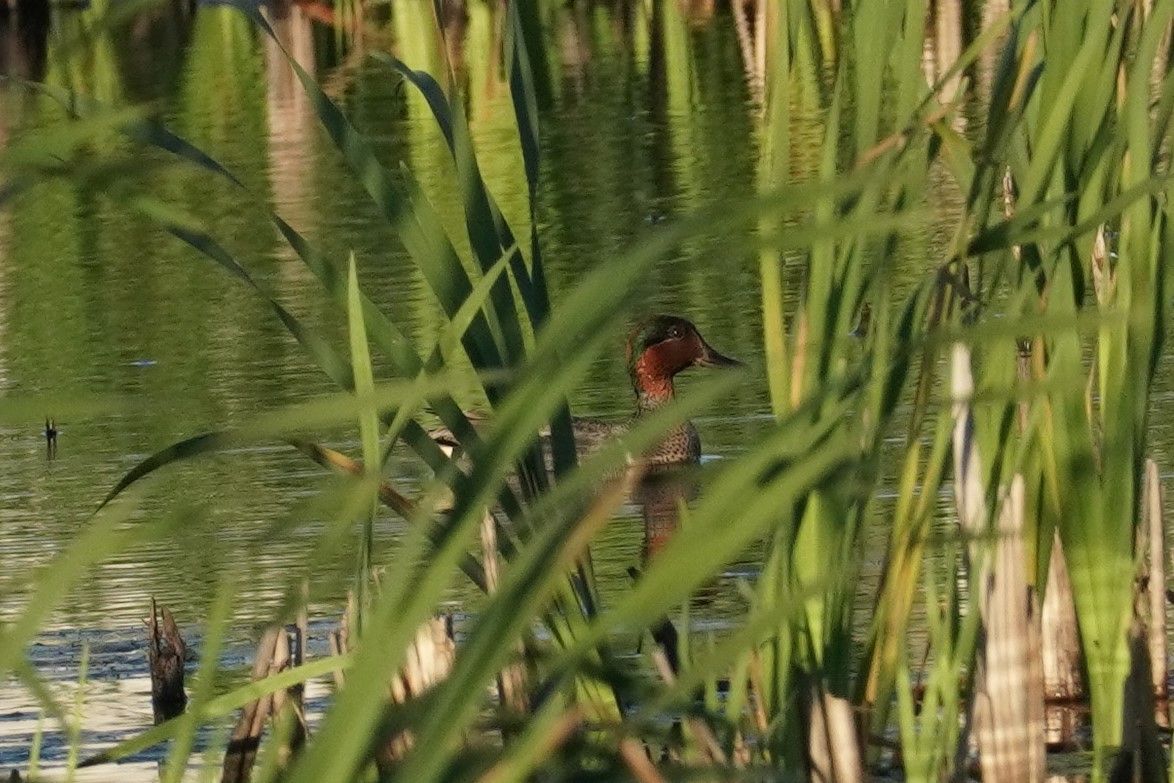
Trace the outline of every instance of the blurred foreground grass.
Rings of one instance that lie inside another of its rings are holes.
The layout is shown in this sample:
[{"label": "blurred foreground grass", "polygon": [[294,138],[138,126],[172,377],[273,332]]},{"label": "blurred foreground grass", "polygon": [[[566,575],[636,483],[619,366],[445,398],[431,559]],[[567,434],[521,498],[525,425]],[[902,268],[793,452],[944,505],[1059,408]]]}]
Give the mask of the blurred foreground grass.
[{"label": "blurred foreground grass", "polygon": [[[231,430],[199,434],[149,458],[128,474],[68,548],[34,575],[29,605],[0,631],[0,672],[12,672],[64,720],[24,658],[25,648],[83,571],[123,548],[170,533],[164,520],[126,525],[129,487],[158,468],[240,444],[285,439],[352,471],[302,569],[290,569],[282,623],[296,613],[317,552],[354,552],[354,649],[218,695],[213,688],[217,645],[237,586],[227,578],[209,612],[199,674],[187,713],[89,761],[107,762],[171,738],[165,777],[177,780],[188,764],[196,729],[295,682],[345,668],[345,679],[305,745],[289,756],[264,752],[261,777],[293,780],[618,779],[862,779],[880,764],[899,764],[910,781],[962,776],[972,732],[985,776],[1041,780],[1045,760],[1039,622],[1055,540],[1067,561],[1091,708],[1095,779],[1106,776],[1110,760],[1134,760],[1146,780],[1167,774],[1147,744],[1155,717],[1126,680],[1140,664],[1129,634],[1147,618],[1134,607],[1143,483],[1154,371],[1164,356],[1171,244],[1167,171],[1174,89],[1169,63],[1174,2],[1015,2],[928,84],[923,67],[928,5],[867,0],[845,7],[788,0],[761,5],[752,34],[761,39],[760,192],[670,225],[626,253],[598,262],[556,303],[549,296],[534,203],[540,156],[535,74],[541,6],[511,3],[503,52],[532,212],[524,232],[511,228],[484,182],[454,81],[375,53],[431,110],[460,184],[460,204],[433,204],[411,170],[384,168],[363,136],[295,60],[289,62],[340,156],[407,250],[449,321],[434,345],[416,345],[359,286],[354,261],[324,257],[276,213],[269,220],[348,320],[346,345],[326,339],[270,294],[216,236],[160,196],[125,187],[141,149],[162,150],[244,189],[233,173],[137,109],[116,108],[48,85],[29,85],[67,108],[75,121],[4,150],[0,203],[52,177],[91,178],[253,290],[341,393]],[[742,376],[716,377],[635,427],[623,441],[577,465],[566,399],[635,307],[639,282],[659,256],[702,231],[720,231],[759,255],[764,349],[773,416],[739,457],[708,467],[677,531],[620,600],[601,606],[590,561],[591,540],[631,487],[598,485],[675,424],[716,404]],[[400,704],[389,702],[388,683],[451,585],[468,578],[486,592],[443,680]],[[707,580],[750,547],[764,544],[760,573],[742,589],[749,605],[742,623],[719,642],[693,639],[685,616],[676,642],[665,624]],[[965,202],[950,250],[910,294],[893,291],[893,262],[931,211],[930,178],[946,176]],[[792,112],[813,95],[827,110],[817,178],[792,182]],[[437,477],[421,498],[405,498],[381,469],[396,442],[410,447]],[[966,78],[984,58],[992,69],[985,121],[969,136],[958,129]],[[856,598],[866,536],[879,527],[889,543],[881,585],[872,602]],[[316,431],[350,425],[360,434],[362,463],[305,443]],[[382,497],[409,525],[394,551],[378,551],[371,532]],[[475,432],[452,394],[474,385],[484,397],[493,425]],[[469,463],[450,463],[425,430],[437,418],[464,442]],[[649,628],[657,640],[637,662],[612,647],[616,633]],[[948,538],[932,537],[941,491],[953,492]],[[554,471],[547,473],[536,433],[550,426]],[[514,698],[486,699],[505,672],[515,679]],[[115,132],[128,140],[94,153],[93,140]],[[902,444],[895,471],[881,455],[894,437]],[[1000,584],[1019,623],[996,613]],[[239,9],[277,42],[262,11]],[[784,274],[783,256],[802,258],[802,275]],[[891,507],[875,502],[882,481],[897,495]],[[900,755],[872,741],[898,733]],[[406,737],[409,745],[388,757],[389,741]],[[907,640],[915,622],[925,643]]]}]

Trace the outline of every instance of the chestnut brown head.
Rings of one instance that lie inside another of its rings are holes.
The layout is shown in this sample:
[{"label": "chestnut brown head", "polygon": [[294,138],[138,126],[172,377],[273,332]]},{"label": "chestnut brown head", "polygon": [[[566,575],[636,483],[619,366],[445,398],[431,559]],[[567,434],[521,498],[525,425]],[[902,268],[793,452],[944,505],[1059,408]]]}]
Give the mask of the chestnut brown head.
[{"label": "chestnut brown head", "polygon": [[693,324],[684,318],[668,315],[654,315],[639,324],[628,337],[627,356],[629,373],[638,396],[651,396],[657,398],[672,398],[672,378],[678,373],[690,367],[738,367],[741,363],[716,351],[707,343]]}]

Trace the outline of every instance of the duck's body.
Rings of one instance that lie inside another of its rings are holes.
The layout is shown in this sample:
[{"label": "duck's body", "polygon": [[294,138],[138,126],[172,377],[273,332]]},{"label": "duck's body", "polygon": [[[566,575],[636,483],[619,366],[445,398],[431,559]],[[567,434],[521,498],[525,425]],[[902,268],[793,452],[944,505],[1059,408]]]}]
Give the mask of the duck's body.
[{"label": "duck's body", "polygon": [[[700,459],[701,445],[699,433],[691,421],[686,421],[675,426],[652,448],[642,455],[642,462],[648,466],[696,462]],[[591,417],[572,417],[577,457],[580,462],[600,450],[608,443],[624,436],[639,420],[641,416],[637,415],[626,421],[617,422]],[[543,436],[548,437],[549,433],[544,431]]]},{"label": "duck's body", "polygon": [[[628,371],[636,397],[636,411],[629,420],[620,422],[588,417],[572,417],[577,456],[580,461],[598,451],[607,443],[623,436],[643,417],[672,402],[675,398],[673,379],[676,374],[692,366],[723,367],[741,366],[739,362],[717,352],[706,343],[694,325],[684,318],[657,314],[643,322],[630,334],[627,346]],[[640,456],[646,465],[655,466],[698,462],[701,454],[701,442],[697,429],[690,420],[672,428],[659,443]],[[431,431],[432,438],[450,453],[459,445],[450,430],[445,428]],[[549,447],[543,447],[550,463]]]}]

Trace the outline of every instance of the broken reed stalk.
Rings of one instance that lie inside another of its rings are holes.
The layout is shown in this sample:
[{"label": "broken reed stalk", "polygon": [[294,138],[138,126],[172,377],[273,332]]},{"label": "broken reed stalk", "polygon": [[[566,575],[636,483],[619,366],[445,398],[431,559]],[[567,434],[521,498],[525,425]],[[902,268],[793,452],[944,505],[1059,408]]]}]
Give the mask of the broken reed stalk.
[{"label": "broken reed stalk", "polygon": [[[308,623],[309,581],[304,581],[302,587],[302,594],[301,607],[296,617],[295,626],[296,639],[294,650],[295,665],[303,665],[308,658],[308,640],[309,636]],[[304,683],[300,685],[304,691]]]},{"label": "broken reed stalk", "polygon": [[850,701],[831,693],[814,677],[807,690],[805,704],[808,716],[808,754],[811,779],[831,783],[861,783],[865,778],[858,730]]},{"label": "broken reed stalk", "polygon": [[999,515],[990,579],[980,577],[979,605],[983,621],[983,647],[979,650],[978,687],[974,696],[976,724],[984,780],[1044,781],[1045,770],[1043,669],[1036,598],[1027,581],[1024,535],[1025,489],[1023,477],[1015,474]]},{"label": "broken reed stalk", "polygon": [[[295,686],[261,697],[244,708],[232,733],[222,768],[222,783],[245,783],[250,780],[261,738],[267,720],[272,716],[278,725],[277,735],[284,742],[277,754],[281,765],[285,766],[305,741],[306,729],[301,686]],[[300,663],[305,639],[302,629],[296,631],[295,652],[291,655],[289,635],[284,627],[274,626],[266,629],[258,645],[251,676],[254,682],[290,668],[291,663]]]},{"label": "broken reed stalk", "polygon": [[[304,683],[299,682],[283,690],[276,691],[273,695],[273,708],[275,728],[275,736],[279,739],[278,762],[280,768],[285,769],[304,745],[309,731],[304,706]],[[285,633],[276,646],[270,675],[305,663],[308,632],[308,619],[303,607],[292,630],[293,636],[292,640]]]},{"label": "broken reed stalk", "polygon": [[159,609],[152,597],[150,617],[147,621],[148,635],[148,656],[152,687],[151,697],[154,720],[156,725],[182,714],[186,706],[186,696],[184,686],[186,646],[170,611],[165,607]]},{"label": "broken reed stalk", "polygon": [[[266,695],[244,707],[231,735],[222,768],[222,783],[246,783],[250,778],[265,721],[272,709],[272,695]],[[271,626],[262,635],[254,660],[251,677],[254,682],[264,678],[268,673],[277,645],[280,629]]]},{"label": "broken reed stalk", "polygon": [[634,738],[626,737],[620,741],[619,746],[620,755],[632,776],[639,783],[668,783],[667,779],[662,776],[648,757],[644,745]]},{"label": "broken reed stalk", "polygon": [[[1070,706],[1083,698],[1082,671],[1079,634],[1074,601],[1061,539],[1058,530],[1054,530],[1038,628],[1045,704],[1044,725],[1044,740],[1050,746],[1068,746],[1073,742],[1080,717]],[[1021,339],[1018,344],[1017,375],[1019,382],[1025,386],[1033,381],[1033,360],[1037,359],[1036,349],[1043,350],[1038,337],[1034,339]],[[1016,188],[1011,169],[1006,167],[1002,181],[1004,213],[1007,218],[1014,217]],[[1022,436],[1027,432],[1032,403],[1026,398],[1020,401],[1018,408],[1019,431]],[[1017,262],[1021,259],[1021,247],[1013,244],[1010,251]],[[1038,580],[1032,599],[1038,601]],[[1103,248],[1103,231],[1098,234]],[[1048,704],[1052,701],[1061,701],[1062,705]]]},{"label": "broken reed stalk", "polygon": [[[352,650],[351,631],[352,620],[357,610],[357,606],[354,591],[350,589],[347,594],[347,603],[338,629],[330,632],[328,637],[331,654],[336,657]],[[333,674],[334,681],[337,689],[343,687],[345,680],[345,672],[338,668]]]},{"label": "broken reed stalk", "polygon": [[1058,531],[1054,531],[1041,616],[1041,647],[1044,693],[1047,704],[1045,711],[1045,739],[1050,747],[1071,747],[1082,717],[1072,706],[1083,700],[1082,663],[1075,607],[1067,565]]},{"label": "broken reed stalk", "polygon": [[[400,671],[391,679],[390,694],[392,702],[402,704],[420,695],[447,677],[451,671],[455,657],[455,644],[452,630],[451,617],[435,617],[420,625],[414,640],[409,647]],[[404,757],[413,744],[413,738],[410,732],[404,731],[390,738],[378,755],[377,764],[381,769],[385,769]]]},{"label": "broken reed stalk", "polygon": [[981,460],[974,434],[974,419],[970,404],[974,390],[969,347],[958,342],[952,349],[951,382],[954,405],[954,437],[955,492],[959,522],[963,535],[972,542],[968,548],[971,595],[976,597],[982,621],[976,658],[976,686],[970,703],[983,780],[1036,782],[1044,780],[1045,766],[1043,735],[1043,676],[1034,599],[1027,584],[1026,553],[1023,541],[1025,493],[1023,478],[1017,474],[1005,496],[997,521],[991,527],[982,481]]},{"label": "broken reed stalk", "polygon": [[[422,624],[408,650],[400,670],[389,682],[389,700],[394,703],[403,703],[419,695],[449,675],[455,658],[455,645],[450,617],[436,617]],[[357,604],[354,592],[349,590],[346,607],[337,630],[330,633],[329,642],[332,654],[337,656],[354,650],[357,642],[352,635]],[[376,764],[381,771],[390,768],[412,747],[412,736],[407,732],[401,732],[389,738],[376,755]],[[344,687],[345,679],[343,672],[335,672],[334,679],[337,688]]]},{"label": "broken reed stalk", "polygon": [[[515,645],[517,660],[503,668],[498,674],[499,705],[514,719],[522,718],[530,712],[530,706],[526,691],[526,674],[524,666],[524,646],[520,638]],[[499,581],[499,557],[496,522],[492,514],[486,509],[481,526],[481,539],[486,589],[487,594],[492,595],[496,592]],[[506,726],[510,721],[503,721],[503,735]]]}]

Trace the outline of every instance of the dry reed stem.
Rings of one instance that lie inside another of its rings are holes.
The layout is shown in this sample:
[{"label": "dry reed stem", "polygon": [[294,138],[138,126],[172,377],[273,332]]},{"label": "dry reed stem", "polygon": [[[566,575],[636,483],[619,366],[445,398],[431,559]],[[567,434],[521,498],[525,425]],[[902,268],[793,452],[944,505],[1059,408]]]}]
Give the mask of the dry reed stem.
[{"label": "dry reed stem", "polygon": [[[855,167],[859,169],[875,160],[885,153],[893,149],[901,149],[906,145],[916,128],[898,131],[879,141],[872,147],[862,153],[855,162]],[[955,105],[949,104],[925,116],[922,124],[928,127],[946,118]]]},{"label": "dry reed stem", "polygon": [[1043,781],[1045,774],[1043,731],[1044,715],[1043,678],[1039,633],[1033,596],[1027,585],[1025,546],[1023,542],[1025,491],[1023,476],[1015,475],[1000,512],[994,553],[988,567],[979,568],[979,606],[983,621],[982,643],[977,667],[978,685],[974,696],[975,726],[984,780]]},{"label": "dry reed stem", "polygon": [[[341,655],[344,651],[341,640],[342,637],[341,632],[336,630],[329,633],[328,638],[329,645],[332,656],[337,657]],[[342,688],[345,683],[345,672],[340,668],[333,671],[333,677],[336,688]]]},{"label": "dry reed stem", "polygon": [[[963,27],[961,2],[939,2],[930,6],[935,9],[933,31],[933,50],[937,67],[936,81],[945,75],[959,60],[963,49]],[[948,104],[957,101],[963,96],[964,72],[957,72],[943,83],[939,92],[941,102]],[[964,131],[966,126],[966,112],[960,112],[955,115],[953,125],[957,130]]]},{"label": "dry reed stem", "polygon": [[751,762],[751,755],[749,746],[745,742],[744,736],[741,730],[736,730],[734,735],[732,751],[733,762],[736,769],[745,769]]},{"label": "dry reed stem", "polygon": [[951,381],[954,420],[953,451],[955,476],[954,489],[960,524],[964,535],[973,539],[984,531],[987,512],[977,448],[974,438],[974,420],[969,405],[974,393],[974,384],[970,366],[970,348],[962,343],[955,343],[952,349],[951,362]]},{"label": "dry reed stem", "polygon": [[[763,93],[765,95],[765,80],[767,65],[767,50],[771,24],[769,20],[773,19],[776,27],[778,23],[778,14],[776,5],[765,0],[758,0],[755,4],[755,29],[757,33],[754,40],[755,50],[754,70],[764,78]],[[769,9],[776,9],[774,16],[768,16]]]},{"label": "dry reed stem", "polygon": [[[291,439],[288,443],[304,453],[321,466],[336,469],[360,477],[365,474],[362,464],[337,451],[311,442]],[[385,482],[380,482],[378,492],[381,501],[409,521],[417,509],[417,503],[402,495]]]},{"label": "dry reed stem", "polygon": [[[339,452],[310,442],[290,439],[289,443],[300,450],[321,466],[338,470],[360,478],[365,475],[362,464]],[[385,482],[380,482],[378,492],[381,502],[394,510],[406,521],[414,522],[419,503],[402,495]],[[466,556],[461,567],[472,582],[481,589],[485,590],[484,576],[479,565],[472,556]]]},{"label": "dry reed stem", "polygon": [[[265,721],[273,710],[274,694],[268,694],[244,707],[231,736],[222,767],[221,783],[247,783],[250,779]],[[275,626],[266,629],[259,642],[252,669],[252,682],[263,679],[270,673],[280,638],[284,635],[284,629]]]},{"label": "dry reed stem", "polygon": [[1098,304],[1104,306],[1112,295],[1115,285],[1115,278],[1108,264],[1108,254],[1103,223],[1097,230],[1094,240],[1091,255],[1091,268],[1095,292]]},{"label": "dry reed stem", "polygon": [[[342,615],[338,629],[330,632],[328,638],[332,655],[339,656],[352,650],[350,629],[354,615],[357,610],[354,591],[350,589],[347,594],[347,604]],[[333,678],[337,688],[341,688],[345,683],[345,671],[339,669],[333,672]]]},{"label": "dry reed stem", "polygon": [[1043,781],[1045,772],[1044,743],[1044,675],[1039,653],[1039,633],[1032,595],[1027,586],[1026,555],[1023,539],[1024,515],[1024,479],[1016,474],[999,513],[996,543],[989,559],[971,559],[977,566],[977,579],[972,580],[978,596],[979,611],[983,617],[983,631],[980,636],[973,703],[974,726],[979,752],[979,762],[985,781]]},{"label": "dry reed stem", "polygon": [[[304,745],[308,730],[303,701],[303,686],[299,683],[285,689],[274,692],[272,696],[272,712],[275,725],[282,724],[282,730],[277,732],[277,736],[281,738],[281,746],[278,750],[279,765],[283,769],[287,768],[295,755]],[[301,647],[303,643],[300,629],[296,629],[292,655],[289,636],[282,628],[274,648],[274,652],[268,673],[270,675],[286,670],[293,665],[300,665],[302,658]]]},{"label": "dry reed stem", "polygon": [[[455,647],[449,620],[443,617],[435,617],[425,622],[419,627],[415,638],[408,648],[404,662],[389,684],[392,702],[403,703],[421,694],[447,677],[451,671],[455,657]],[[412,746],[413,738],[410,732],[403,732],[390,739],[381,755],[381,761],[400,760]]]},{"label": "dry reed stem", "polygon": [[[287,634],[283,633],[284,629],[278,629],[278,633],[273,647],[273,651],[267,674],[283,670],[289,667],[291,662],[290,648]],[[273,695],[273,711],[275,715],[285,706],[287,694],[277,690]]]},{"label": "dry reed stem", "polygon": [[[308,731],[303,702],[304,686],[299,683],[263,697],[249,704],[243,709],[232,734],[222,767],[222,783],[243,783],[250,779],[265,724],[270,717],[277,721],[287,722],[278,733],[283,745],[277,750],[280,767],[286,768],[304,744]],[[252,680],[255,682],[303,663],[305,652],[306,620],[301,616],[296,627],[292,651],[288,633],[284,627],[274,626],[266,629],[259,642],[252,670]]]},{"label": "dry reed stem", "polygon": [[455,646],[447,618],[435,617],[422,624],[418,630],[415,639],[409,647],[404,663],[391,684],[393,700],[401,703],[420,694],[447,677],[455,657]]},{"label": "dry reed stem", "polygon": [[812,682],[807,694],[808,721],[808,755],[812,780],[824,783],[859,783],[865,779],[857,730],[850,702],[823,689],[818,682]]},{"label": "dry reed stem", "polygon": [[[1058,531],[1054,531],[1041,617],[1041,650],[1045,699],[1074,702],[1083,695],[1082,664],[1076,614],[1067,565]],[[1065,744],[1071,742],[1075,729],[1076,716],[1070,707],[1047,707],[1045,737],[1047,742]]]},{"label": "dry reed stem", "polygon": [[957,342],[952,349],[951,376],[954,422],[955,495],[962,534],[971,540],[968,552],[972,596],[976,596],[983,622],[976,661],[976,685],[971,708],[984,781],[1043,781],[1045,770],[1043,734],[1043,678],[1038,625],[1032,596],[1027,584],[1025,547],[1023,543],[1024,483],[1021,476],[1014,476],[993,531],[997,539],[989,545],[984,539],[990,531],[983,487],[980,456],[974,434],[974,419],[970,404],[974,391],[969,347]]},{"label": "dry reed stem", "polygon": [[640,783],[669,783],[666,779],[661,775],[648,757],[644,747],[641,743],[630,737],[625,737],[620,742],[620,755],[635,779]]},{"label": "dry reed stem", "polygon": [[[526,692],[525,670],[521,660],[524,655],[524,646],[520,638],[513,647],[520,661],[508,665],[499,672],[497,679],[500,706],[509,710],[515,716],[525,716],[531,711]],[[489,595],[493,595],[497,590],[499,582],[499,556],[497,538],[496,520],[487,509],[484,514],[481,526],[481,540],[486,590]]]},{"label": "dry reed stem", "polygon": [[763,700],[764,687],[763,683],[761,659],[758,649],[756,648],[751,651],[748,672],[753,708],[752,715],[754,716],[756,728],[761,736],[765,736],[768,731],[768,721]]},{"label": "dry reed stem", "polygon": [[305,580],[302,585],[302,599],[301,606],[297,615],[295,626],[296,639],[295,648],[295,665],[299,666],[305,663],[308,658],[308,611],[309,585]]},{"label": "dry reed stem", "polygon": [[[308,581],[302,583],[302,602],[292,629],[294,635],[290,650],[292,659],[290,663],[294,667],[302,666],[308,658],[308,598],[309,590]],[[308,734],[308,724],[305,714],[304,705],[305,683],[300,681],[287,689],[290,699],[290,703],[299,724],[294,733],[300,732],[301,736],[297,738],[291,738],[290,744],[296,748],[302,744]]]}]

